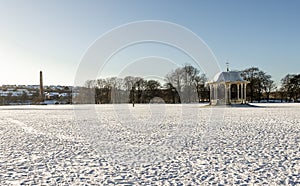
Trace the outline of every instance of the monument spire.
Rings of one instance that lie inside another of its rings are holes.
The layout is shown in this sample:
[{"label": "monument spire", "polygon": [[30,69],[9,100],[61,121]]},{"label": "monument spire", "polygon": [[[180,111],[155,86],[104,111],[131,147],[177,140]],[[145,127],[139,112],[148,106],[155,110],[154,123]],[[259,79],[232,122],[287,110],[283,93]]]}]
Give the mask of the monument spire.
[{"label": "monument spire", "polygon": [[229,72],[229,63],[227,59],[226,64],[227,68],[227,72]]},{"label": "monument spire", "polygon": [[40,98],[42,103],[44,100],[44,95],[43,82],[43,78],[42,71],[40,71]]}]

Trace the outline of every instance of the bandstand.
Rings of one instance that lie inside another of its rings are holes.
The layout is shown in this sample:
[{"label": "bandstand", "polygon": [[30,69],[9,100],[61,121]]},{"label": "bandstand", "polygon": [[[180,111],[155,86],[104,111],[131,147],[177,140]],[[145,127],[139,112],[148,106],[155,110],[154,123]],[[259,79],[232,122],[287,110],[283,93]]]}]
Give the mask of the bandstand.
[{"label": "bandstand", "polygon": [[243,79],[238,71],[229,71],[225,72],[221,72],[215,75],[215,77],[209,82],[210,90],[210,104],[213,105],[221,105],[240,104],[246,104],[246,100],[247,96],[246,93],[247,85],[249,82]]}]

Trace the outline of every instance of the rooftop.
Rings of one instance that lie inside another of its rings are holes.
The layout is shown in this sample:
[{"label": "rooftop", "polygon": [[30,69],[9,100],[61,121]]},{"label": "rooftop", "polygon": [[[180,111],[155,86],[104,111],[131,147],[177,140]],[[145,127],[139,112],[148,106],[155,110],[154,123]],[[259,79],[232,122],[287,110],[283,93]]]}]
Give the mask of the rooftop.
[{"label": "rooftop", "polygon": [[241,76],[241,72],[237,71],[229,71],[225,72],[221,72],[217,73],[211,81],[211,83],[228,82],[246,82]]}]

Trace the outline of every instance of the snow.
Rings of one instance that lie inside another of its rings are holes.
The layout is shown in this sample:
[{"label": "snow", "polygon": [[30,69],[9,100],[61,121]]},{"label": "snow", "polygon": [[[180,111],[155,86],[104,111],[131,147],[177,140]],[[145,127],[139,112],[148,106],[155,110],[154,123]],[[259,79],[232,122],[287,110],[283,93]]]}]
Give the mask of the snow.
[{"label": "snow", "polygon": [[244,81],[240,74],[242,73],[238,71],[230,71],[228,72],[220,72],[215,75],[211,82],[213,83],[216,82],[238,82],[236,81],[244,82],[245,80]]},{"label": "snow", "polygon": [[278,103],[270,104],[254,104],[259,107],[208,107],[196,104],[173,105],[157,104],[137,104],[133,107],[127,104],[117,105],[50,105],[28,106],[12,106],[0,107],[0,185],[18,184],[33,185],[89,185],[93,184],[102,185],[111,184],[134,185],[168,185],[173,184],[190,185],[203,185],[208,184],[231,185],[239,184],[258,185],[300,184],[300,125],[299,104]]}]

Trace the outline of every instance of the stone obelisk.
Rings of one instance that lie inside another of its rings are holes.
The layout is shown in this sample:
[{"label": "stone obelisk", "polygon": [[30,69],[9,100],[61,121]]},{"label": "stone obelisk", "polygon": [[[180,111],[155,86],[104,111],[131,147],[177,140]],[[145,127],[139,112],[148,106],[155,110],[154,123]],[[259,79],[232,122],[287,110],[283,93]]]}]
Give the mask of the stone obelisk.
[{"label": "stone obelisk", "polygon": [[43,82],[43,78],[42,71],[40,71],[40,101],[43,102],[44,102],[44,95]]}]

